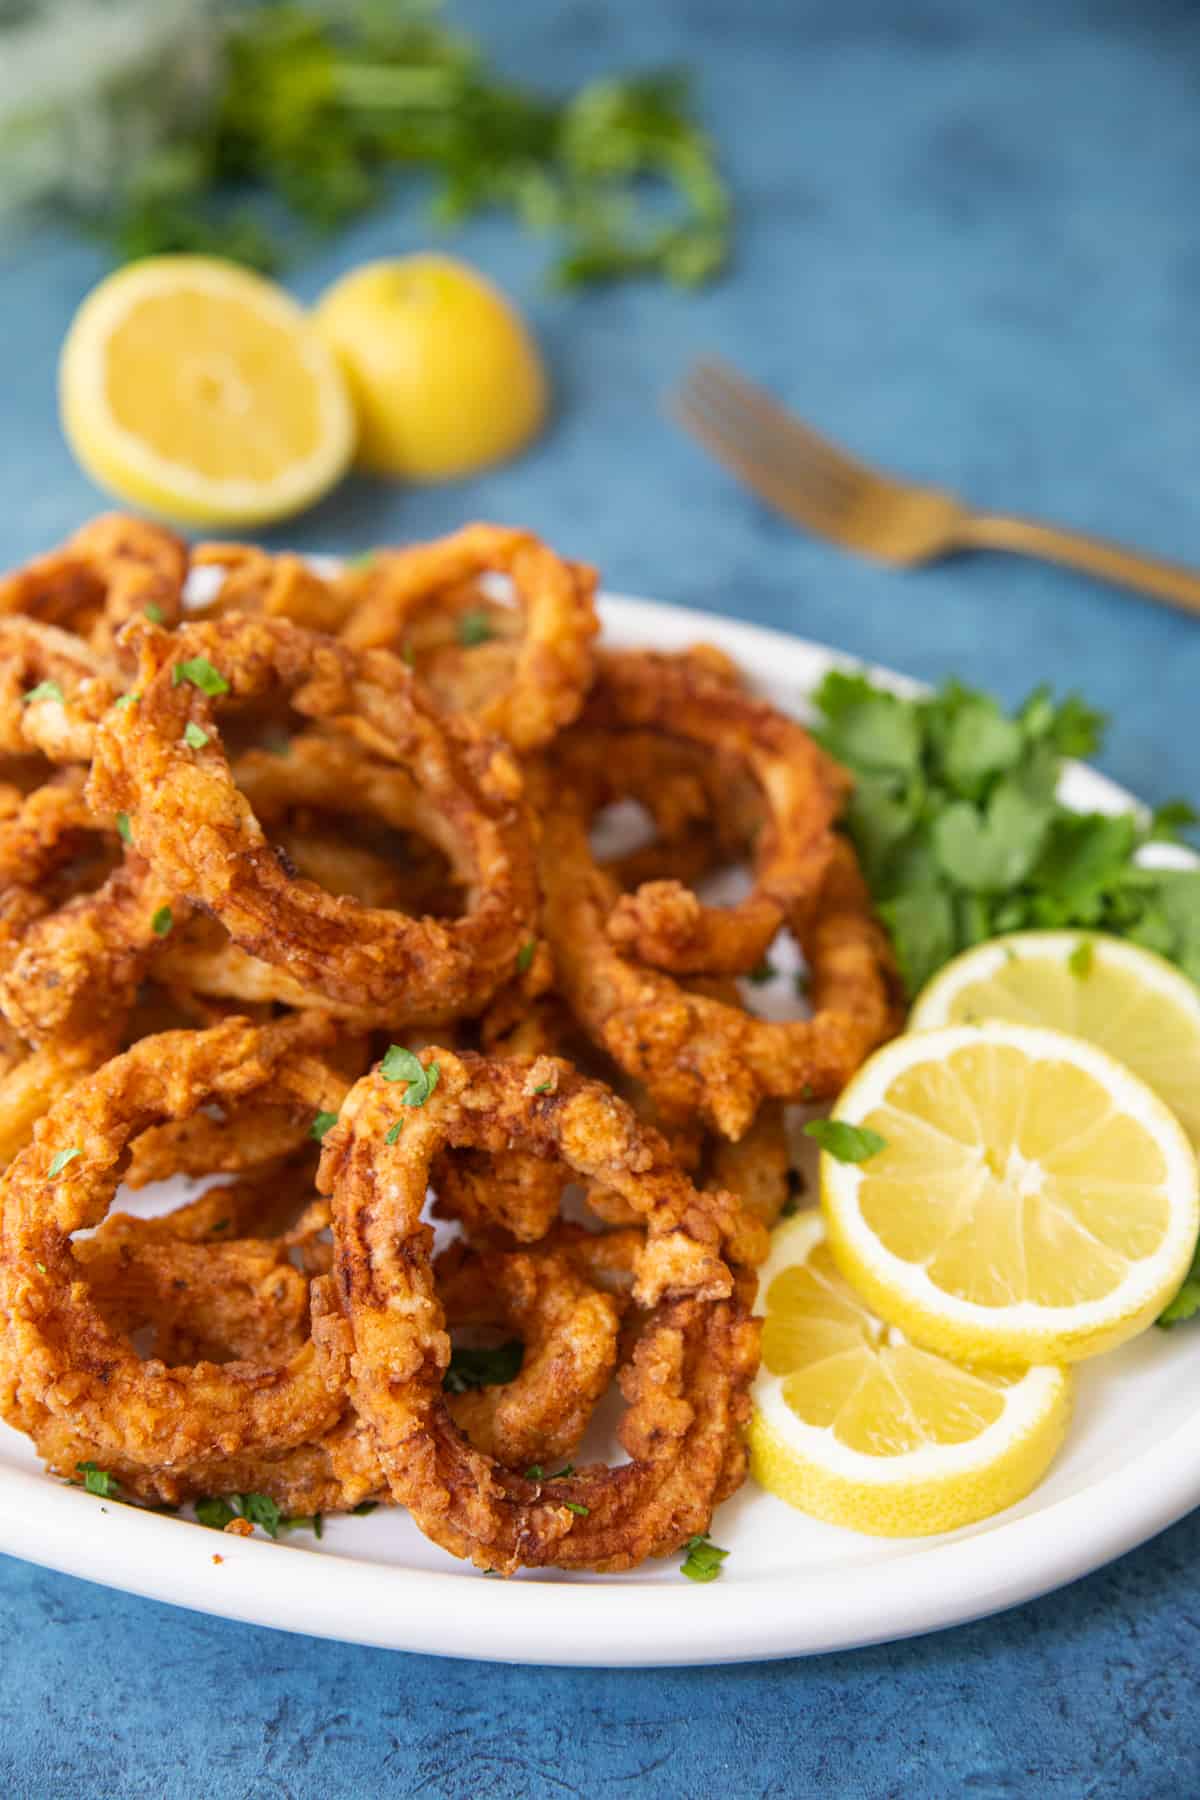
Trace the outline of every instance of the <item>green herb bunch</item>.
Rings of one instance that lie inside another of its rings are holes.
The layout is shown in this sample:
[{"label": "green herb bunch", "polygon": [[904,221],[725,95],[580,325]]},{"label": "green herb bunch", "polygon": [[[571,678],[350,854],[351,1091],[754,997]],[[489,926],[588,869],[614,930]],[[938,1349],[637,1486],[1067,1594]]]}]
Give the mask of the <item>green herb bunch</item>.
[{"label": "green herb bunch", "polygon": [[1160,952],[1200,982],[1200,870],[1145,867],[1137,855],[1149,841],[1173,839],[1197,818],[1190,807],[1176,802],[1153,816],[1071,812],[1056,797],[1063,760],[1094,755],[1101,746],[1106,720],[1075,696],[1058,701],[1040,687],[1010,716],[990,697],[951,680],[930,698],[902,698],[856,673],[833,671],[817,691],[821,741],[856,777],[846,822],[911,994],[959,950],[998,934],[1031,928],[1084,927],[1113,933]]},{"label": "green herb bunch", "polygon": [[432,177],[434,218],[450,226],[483,209],[500,208],[557,243],[553,278],[567,288],[645,274],[688,285],[712,278],[728,257],[732,210],[711,144],[692,113],[684,76],[672,71],[602,78],[563,98],[531,91],[496,74],[477,45],[445,27],[434,0],[379,0],[341,8],[277,1],[231,13],[220,25],[218,74],[209,111],[139,160],[134,178],[98,209],[96,222],[125,258],[180,251],[219,254],[268,270],[280,265],[283,247],[267,219],[273,210],[321,233],[340,226],[378,201],[399,172]]}]

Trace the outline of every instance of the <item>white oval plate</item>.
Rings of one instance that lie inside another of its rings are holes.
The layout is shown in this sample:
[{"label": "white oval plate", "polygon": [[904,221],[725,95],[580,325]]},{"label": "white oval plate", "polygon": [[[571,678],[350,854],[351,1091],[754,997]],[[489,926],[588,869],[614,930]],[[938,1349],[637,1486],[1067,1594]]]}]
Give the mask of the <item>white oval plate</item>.
[{"label": "white oval plate", "polygon": [[[507,1582],[484,1577],[429,1544],[399,1510],[328,1521],[319,1545],[305,1532],[279,1543],[222,1536],[188,1522],[98,1500],[41,1473],[26,1439],[0,1425],[0,1550],[141,1595],[256,1624],[409,1651],[537,1664],[625,1666],[716,1663],[814,1653],[901,1638],[1009,1607],[1079,1577],[1158,1532],[1200,1502],[1200,1327],[1168,1334],[1152,1330],[1130,1346],[1081,1370],[1076,1414],[1067,1445],[1045,1482],[1023,1503],[975,1527],[938,1538],[887,1541],[858,1536],[808,1518],[748,1485],[718,1515],[712,1537],[730,1552],[718,1582],[700,1586],[680,1576],[677,1558],[610,1578],[523,1575]],[[602,604],[606,629],[614,641],[670,649],[704,638],[727,649],[777,702],[796,712],[831,664],[848,662],[822,647],[772,631],[668,606],[611,597]],[[1079,808],[1117,811],[1131,804],[1128,795],[1094,772],[1076,766],[1066,775],[1064,797]]]}]

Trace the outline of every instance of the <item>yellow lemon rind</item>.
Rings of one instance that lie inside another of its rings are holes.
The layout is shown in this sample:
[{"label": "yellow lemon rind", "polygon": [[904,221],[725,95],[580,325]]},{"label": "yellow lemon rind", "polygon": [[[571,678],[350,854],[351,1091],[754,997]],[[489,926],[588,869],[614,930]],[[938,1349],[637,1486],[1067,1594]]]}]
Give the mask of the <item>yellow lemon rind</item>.
[{"label": "yellow lemon rind", "polygon": [[[787,1504],[834,1525],[877,1536],[914,1537],[946,1532],[984,1519],[1024,1498],[1041,1480],[1064,1441],[1072,1410],[1073,1378],[1061,1365],[1031,1368],[1007,1390],[1004,1412],[991,1426],[966,1443],[927,1446],[895,1457],[871,1456],[842,1444],[830,1429],[815,1427],[796,1417],[782,1395],[786,1375],[760,1371],[753,1392],[755,1407],[748,1433],[752,1473],[759,1484]],[[766,1296],[777,1273],[804,1260],[825,1234],[820,1213],[814,1210],[775,1232],[771,1256],[761,1275],[760,1294]]]}]

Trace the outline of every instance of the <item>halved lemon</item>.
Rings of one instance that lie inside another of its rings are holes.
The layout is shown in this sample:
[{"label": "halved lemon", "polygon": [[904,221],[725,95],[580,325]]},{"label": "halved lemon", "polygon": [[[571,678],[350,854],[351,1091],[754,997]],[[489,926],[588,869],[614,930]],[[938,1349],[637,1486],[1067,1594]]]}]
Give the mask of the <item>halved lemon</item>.
[{"label": "halved lemon", "polygon": [[765,1313],[762,1368],[755,1384],[750,1439],[753,1474],[774,1495],[829,1522],[880,1535],[907,1536],[947,1531],[991,1515],[1021,1498],[1039,1482],[1063,1441],[1070,1414],[1071,1378],[1062,1367],[1037,1367],[1013,1373],[963,1366],[912,1345],[876,1317],[843,1278],[830,1254],[820,1213],[811,1211],[777,1230],[759,1288]]},{"label": "halved lemon", "polygon": [[336,359],[300,308],[281,288],[230,263],[201,257],[165,256],[132,264],[101,283],[80,306],[64,344],[59,367],[60,412],[66,437],[82,465],[95,480],[121,498],[174,520],[206,526],[244,526],[282,519],[312,503],[334,485],[349,465],[355,444],[354,411]]},{"label": "halved lemon", "polygon": [[1143,1081],[1094,1044],[1046,1028],[991,1021],[907,1034],[884,1047],[863,1066],[838,1101],[835,1118],[878,1134],[885,1146],[857,1164],[821,1154],[821,1196],[836,1261],[871,1306],[916,1341],[959,1360],[1015,1365],[1076,1360],[1114,1347],[1149,1325],[1178,1289],[1190,1265],[1200,1222],[1200,1178],[1192,1145],[1171,1112]]},{"label": "halved lemon", "polygon": [[442,254],[423,253],[366,264],[338,280],[317,302],[314,321],[340,363],[351,390],[359,421],[358,462],[372,472],[421,483],[461,478],[517,454],[541,428],[547,411],[548,384],[537,344],[516,309],[493,284],[468,265]]},{"label": "halved lemon", "polygon": [[1195,1145],[1200,1147],[1200,987],[1159,955],[1126,941],[1098,933],[1064,930],[1017,933],[968,949],[943,968],[920,993],[909,1019],[910,1031],[993,1018],[1057,1028],[1097,1044],[1142,1077],[1174,1113]]}]

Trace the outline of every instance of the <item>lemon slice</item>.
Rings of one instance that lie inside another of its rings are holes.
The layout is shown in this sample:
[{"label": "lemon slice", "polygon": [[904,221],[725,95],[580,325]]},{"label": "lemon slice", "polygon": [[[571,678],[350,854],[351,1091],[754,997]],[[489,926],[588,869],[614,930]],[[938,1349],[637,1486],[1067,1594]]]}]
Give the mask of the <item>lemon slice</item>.
[{"label": "lemon slice", "polygon": [[1071,1382],[1067,1369],[1045,1366],[1012,1373],[962,1366],[911,1344],[872,1314],[839,1272],[827,1245],[822,1217],[814,1211],[777,1230],[759,1288],[765,1313],[762,1368],[756,1382],[750,1440],[753,1473],[762,1485],[783,1500],[832,1523],[879,1535],[910,1536],[950,1530],[988,1516],[1023,1497],[1038,1482],[1062,1443],[1070,1414]]},{"label": "lemon slice", "polygon": [[1176,1292],[1190,1265],[1200,1221],[1197,1159],[1181,1126],[1147,1084],[1093,1044],[1045,1028],[994,1021],[911,1033],[882,1048],[856,1075],[836,1105],[836,1118],[879,1134],[885,1146],[857,1164],[821,1155],[821,1197],[837,1262],[869,1304],[919,1342],[960,1360],[1008,1364],[1072,1361],[1111,1348],[1146,1327]]},{"label": "lemon slice", "polygon": [[909,1030],[995,1018],[1053,1027],[1094,1042],[1133,1070],[1157,1093],[1184,1126],[1194,1146],[1200,1147],[1200,988],[1161,956],[1112,936],[1076,931],[1044,931],[1012,934],[965,951],[938,973],[920,994],[909,1018]]},{"label": "lemon slice", "polygon": [[203,525],[251,525],[284,518],[313,502],[341,477],[353,455],[355,431],[351,402],[336,360],[294,300],[274,285],[229,263],[199,257],[167,256],[135,263],[102,282],[83,302],[71,326],[59,363],[60,415],[70,445],[87,472],[122,499],[172,519]]}]

